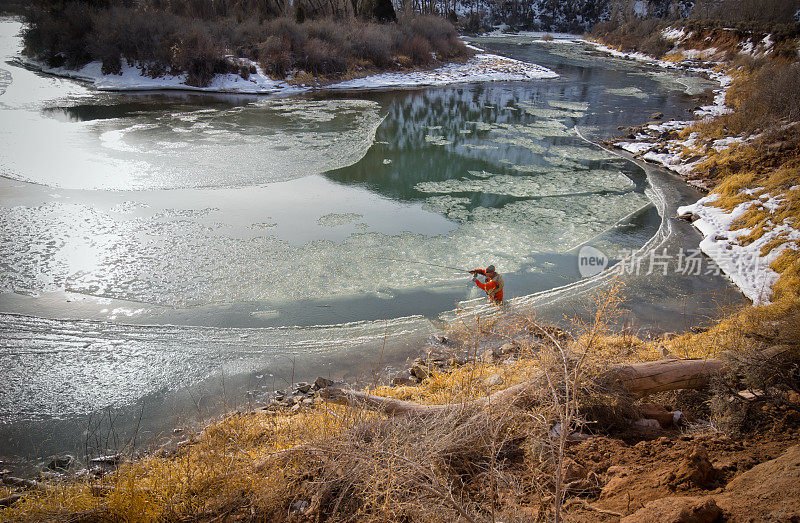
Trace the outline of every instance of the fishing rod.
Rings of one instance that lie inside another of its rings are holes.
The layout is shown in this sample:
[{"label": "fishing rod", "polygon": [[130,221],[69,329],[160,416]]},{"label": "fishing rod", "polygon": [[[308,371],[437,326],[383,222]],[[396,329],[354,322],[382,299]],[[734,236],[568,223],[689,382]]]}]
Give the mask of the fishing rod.
[{"label": "fishing rod", "polygon": [[454,270],[461,272],[474,272],[472,271],[466,271],[462,268],[457,268],[449,266],[419,261],[407,259],[392,258],[384,257],[372,257],[375,259],[379,259],[383,260],[399,262],[404,263],[412,263],[430,266],[449,269]]}]

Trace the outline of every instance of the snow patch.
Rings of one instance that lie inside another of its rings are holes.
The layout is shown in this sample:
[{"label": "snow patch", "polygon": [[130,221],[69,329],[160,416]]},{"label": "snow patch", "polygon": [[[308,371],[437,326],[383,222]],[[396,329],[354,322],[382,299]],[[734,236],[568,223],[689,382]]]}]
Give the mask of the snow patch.
[{"label": "snow patch", "polygon": [[[748,235],[752,230],[744,228],[732,231],[732,225],[754,205],[762,205],[773,213],[782,200],[780,196],[773,197],[769,196],[766,202],[752,200],[741,203],[729,212],[712,205],[720,196],[716,194],[711,194],[690,205],[677,208],[678,215],[691,214],[698,218],[692,223],[705,237],[700,243],[700,250],[708,255],[745,295],[752,300],[754,305],[769,304],[772,296],[772,287],[780,276],[770,266],[780,255],[786,249],[800,250],[800,232],[788,223],[777,225],[768,230],[757,240],[746,246],[740,245],[739,238]],[[761,256],[761,249],[778,237],[788,241],[780,246],[771,250],[766,256]]]},{"label": "snow patch", "polygon": [[450,64],[431,71],[419,71],[403,73],[384,73],[364,78],[349,80],[328,86],[329,89],[373,89],[399,87],[410,87],[432,85],[444,85],[457,83],[493,81],[522,81],[526,80],[556,78],[558,74],[549,69],[538,65],[493,54],[477,54],[463,64]]},{"label": "snow patch", "polygon": [[303,90],[292,86],[283,81],[271,80],[256,62],[247,62],[257,70],[246,79],[237,74],[225,74],[215,76],[207,87],[186,85],[187,75],[166,75],[156,78],[147,77],[137,65],[130,65],[124,60],[120,74],[103,74],[100,61],[91,62],[78,70],[63,68],[53,68],[32,60],[21,59],[24,64],[53,75],[70,78],[91,83],[97,90],[108,91],[175,90],[180,90],[253,94],[268,94],[278,92],[289,93]]}]

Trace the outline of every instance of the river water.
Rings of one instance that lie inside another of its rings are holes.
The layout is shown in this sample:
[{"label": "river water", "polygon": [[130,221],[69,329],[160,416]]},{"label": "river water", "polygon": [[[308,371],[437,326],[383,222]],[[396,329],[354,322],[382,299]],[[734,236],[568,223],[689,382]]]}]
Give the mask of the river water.
[{"label": "river water", "polygon": [[[697,246],[697,237],[688,225],[670,219],[676,207],[700,196],[674,177],[607,151],[587,141],[605,137],[656,112],[684,120],[698,102],[695,97],[714,86],[708,80],[600,56],[582,44],[533,44],[524,38],[479,39],[477,44],[491,51],[543,65],[559,72],[559,79],[462,85],[394,91],[318,93],[289,98],[177,93],[101,93],[73,81],[42,75],[17,65],[20,23],[0,20],[0,293],[0,458],[20,468],[53,453],[113,450],[137,432],[140,443],[229,408],[259,401],[266,392],[318,374],[353,380],[374,370],[383,351],[382,363],[398,364],[415,351],[460,308],[468,314],[490,313],[463,271],[493,263],[505,277],[507,298],[554,318],[587,308],[587,290],[606,284],[609,276],[581,280],[576,257],[579,246],[590,243],[607,253]],[[682,329],[714,313],[714,302],[741,303],[741,298],[723,277],[648,274],[625,276],[633,322],[645,328]]]}]

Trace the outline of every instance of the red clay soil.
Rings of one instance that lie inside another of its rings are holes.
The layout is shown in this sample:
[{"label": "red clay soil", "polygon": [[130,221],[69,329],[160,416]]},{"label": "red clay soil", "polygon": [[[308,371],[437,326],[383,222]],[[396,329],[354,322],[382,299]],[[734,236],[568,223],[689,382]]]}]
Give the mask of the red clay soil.
[{"label": "red clay soil", "polygon": [[[720,521],[740,522],[773,521],[800,522],[800,430],[787,432],[752,435],[738,440],[719,434],[682,435],[672,432],[653,439],[630,444],[622,439],[599,437],[575,445],[568,452],[576,464],[571,466],[585,469],[590,476],[594,473],[602,486],[599,495],[568,502],[568,521],[615,521],[656,523],[667,522],[694,523]],[[622,517],[612,515],[607,512],[619,513]]]}]

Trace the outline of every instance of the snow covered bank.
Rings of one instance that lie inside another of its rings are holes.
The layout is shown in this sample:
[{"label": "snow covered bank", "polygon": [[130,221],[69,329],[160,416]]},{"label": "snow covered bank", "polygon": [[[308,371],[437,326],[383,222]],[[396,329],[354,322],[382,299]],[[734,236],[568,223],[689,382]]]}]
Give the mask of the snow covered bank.
[{"label": "snow covered bank", "polygon": [[283,81],[275,81],[268,77],[257,64],[253,63],[257,73],[250,74],[246,80],[237,74],[216,75],[208,87],[199,87],[186,84],[187,75],[166,75],[155,78],[144,75],[139,67],[130,65],[123,61],[121,74],[103,74],[101,61],[92,62],[78,70],[48,67],[38,62],[26,59],[19,59],[19,63],[46,73],[78,80],[90,83],[96,89],[106,91],[176,90],[252,94],[263,94],[300,92],[303,88],[297,88]]},{"label": "snow covered bank", "polygon": [[450,64],[431,71],[419,71],[404,73],[385,73],[347,81],[328,86],[329,89],[364,89],[442,85],[458,83],[496,81],[520,81],[538,79],[554,78],[559,75],[551,70],[541,66],[497,55],[484,53],[475,55],[464,64]]},{"label": "snow covered bank", "polygon": [[556,73],[544,67],[497,55],[483,53],[476,55],[463,64],[449,64],[433,70],[379,74],[323,86],[298,86],[269,78],[255,61],[251,64],[256,71],[246,79],[236,74],[216,75],[209,86],[197,87],[186,84],[186,75],[166,75],[156,78],[145,76],[139,67],[123,63],[121,74],[103,74],[100,62],[91,62],[79,70],[52,68],[31,60],[19,59],[20,64],[51,74],[87,82],[99,90],[110,91],[175,90],[248,94],[294,94],[315,89],[368,89],[441,85],[470,82],[532,80],[558,77]]},{"label": "snow covered bank", "polygon": [[[699,249],[710,258],[755,305],[771,303],[774,285],[781,275],[770,267],[786,249],[800,250],[800,232],[791,221],[779,218],[777,213],[787,199],[784,194],[770,195],[765,188],[748,188],[739,193],[743,201],[731,209],[715,206],[720,194],[712,193],[691,205],[678,208],[678,215],[692,215],[695,219],[692,224],[704,235]],[[727,91],[732,82],[732,77],[711,68],[721,63],[699,63],[695,61],[713,55],[708,48],[702,53],[693,53],[691,49],[680,49],[681,57],[692,61],[673,62],[655,59],[639,53],[623,53],[593,41],[596,48],[618,57],[643,61],[656,66],[673,69],[678,68],[707,75],[719,83],[719,88],[715,89],[712,103],[697,109],[694,114],[697,120],[685,121],[652,122],[641,127],[629,128],[627,140],[616,141],[614,145],[646,161],[658,164],[681,175],[691,184],[707,190],[713,188],[695,170],[707,157],[755,140],[759,136],[727,136],[715,140],[703,138],[699,132],[681,133],[697,121],[713,119],[733,111],[725,105]],[[751,210],[764,214],[763,234],[753,241],[754,231],[748,228],[737,228],[737,221]],[[665,38],[678,44],[690,36],[682,30],[671,28],[662,33]]]},{"label": "snow covered bank", "polygon": [[[732,230],[733,224],[753,206],[763,207],[767,212],[774,212],[782,198],[764,194],[755,197],[755,189],[746,192],[752,199],[742,203],[729,212],[713,205],[718,199],[718,194],[711,194],[690,205],[678,208],[678,215],[691,214],[697,218],[692,224],[705,236],[699,246],[702,252],[709,256],[720,268],[755,305],[769,304],[772,296],[772,288],[780,276],[770,266],[786,248],[800,250],[800,232],[788,223],[777,224],[768,230],[758,239],[747,245],[742,245],[739,239],[750,234],[753,230],[745,228]],[[785,242],[762,257],[762,248],[778,238]]]},{"label": "snow covered bank", "polygon": [[[696,137],[694,133],[684,140],[678,139],[675,134],[691,126],[695,121],[679,121],[673,120],[662,123],[646,125],[638,129],[634,136],[627,140],[617,141],[613,145],[629,152],[646,161],[658,164],[685,177],[689,177],[696,165],[703,161],[702,151],[693,151]],[[698,66],[696,62],[686,65],[676,62],[659,60],[641,53],[627,53],[606,46],[599,42],[588,40],[596,49],[616,57],[640,61],[663,68],[674,69],[681,69],[695,73],[705,74],[711,79],[719,83],[719,88],[715,89],[712,103],[699,108],[693,113],[698,120],[711,119],[732,112],[725,104],[727,91],[733,80],[731,76],[717,71],[710,67],[718,64],[705,64]],[[746,141],[744,137],[733,137],[715,144],[718,150]],[[665,39],[680,39],[684,37],[684,33],[673,29],[665,32]],[[688,179],[689,183],[705,189],[704,181]]]}]

